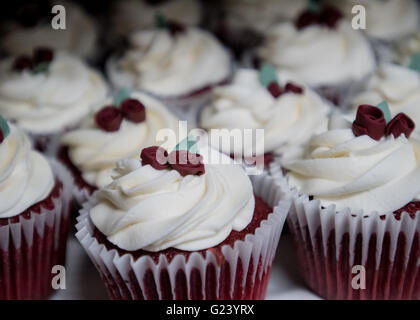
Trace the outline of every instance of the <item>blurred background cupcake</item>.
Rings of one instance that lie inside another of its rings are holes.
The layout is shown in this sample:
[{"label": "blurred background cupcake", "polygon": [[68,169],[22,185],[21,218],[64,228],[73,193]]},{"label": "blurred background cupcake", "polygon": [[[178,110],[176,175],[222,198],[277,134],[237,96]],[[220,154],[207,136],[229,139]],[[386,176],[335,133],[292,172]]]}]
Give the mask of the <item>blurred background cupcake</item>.
[{"label": "blurred background cupcake", "polygon": [[125,37],[136,31],[155,28],[156,16],[161,15],[170,20],[176,21],[188,27],[198,26],[202,20],[202,15],[201,2],[198,0],[124,0],[111,2],[110,13],[112,25],[112,30],[119,35]]},{"label": "blurred background cupcake", "polygon": [[264,41],[261,47],[256,50],[257,62],[266,61],[270,63],[280,71],[287,71],[297,79],[315,89],[338,106],[342,105],[351,95],[360,90],[366,77],[370,75],[375,69],[375,56],[369,43],[361,32],[353,29],[349,23],[341,15],[339,11],[329,6],[310,8],[302,12],[294,21],[277,24],[268,29],[264,35]]},{"label": "blurred background cupcake", "polygon": [[416,0],[401,0],[397,1],[389,0],[326,0],[323,2],[336,7],[350,22],[355,15],[351,9],[356,5],[362,5],[366,10],[366,28],[364,31],[372,42],[377,54],[382,61],[389,62],[392,57],[392,45],[410,37],[419,34],[420,22],[420,8]]},{"label": "blurred background cupcake", "polygon": [[219,10],[214,28],[219,37],[230,47],[238,58],[247,50],[260,44],[262,37],[262,33],[275,23],[286,20],[293,20],[306,6],[308,0],[282,0],[284,1],[272,0],[261,1],[253,0],[227,0],[220,1]]},{"label": "blurred background cupcake", "polygon": [[200,29],[187,27],[176,22],[172,22],[161,16],[160,22],[162,27],[136,32],[130,36],[130,45],[121,56],[113,56],[107,63],[107,73],[111,82],[115,88],[123,87],[145,91],[157,97],[170,107],[192,107],[198,105],[207,99],[209,90],[215,85],[228,81],[232,71],[231,61],[229,52],[223,47],[213,35],[206,31]]},{"label": "blurred background cupcake", "polygon": [[32,55],[22,55],[7,58],[0,62],[0,112],[6,118],[14,122],[31,135],[37,148],[49,154],[54,154],[57,148],[60,135],[67,130],[76,127],[81,120],[90,112],[92,105],[103,99],[107,92],[107,85],[99,72],[90,68],[77,57],[63,52],[57,52],[47,48],[36,48]]},{"label": "blurred background cupcake", "polygon": [[233,156],[235,159],[253,155],[263,157],[266,166],[277,157],[292,158],[300,154],[302,145],[314,134],[325,131],[327,127],[327,118],[330,108],[327,102],[306,86],[294,82],[284,74],[277,74],[271,66],[265,65],[259,70],[242,68],[236,71],[232,83],[214,88],[211,93],[211,100],[203,109],[200,115],[199,126],[208,130],[215,129],[244,130],[264,129],[264,136],[256,135],[254,138],[239,144],[232,144],[230,134],[223,138],[221,144],[218,140],[213,142],[220,143],[220,150],[226,154]]},{"label": "blurred background cupcake", "polygon": [[[30,55],[35,47],[49,47],[55,50],[66,51],[71,53],[83,59],[88,59],[92,60],[96,57],[98,45],[98,27],[94,19],[87,14],[84,9],[73,1],[60,1],[51,2],[47,1],[31,2],[27,0],[25,5],[18,6],[17,4],[11,6],[10,12],[0,24],[0,31],[2,38],[0,48],[8,55]],[[66,29],[54,30],[51,25],[51,20],[56,14],[52,13],[52,9],[53,5],[63,5],[66,11]]]},{"label": "blurred background cupcake", "polygon": [[0,115],[0,150],[1,160],[0,173],[1,177],[0,188],[0,300],[23,299],[46,299],[53,290],[51,280],[54,275],[52,268],[56,265],[65,266],[66,243],[68,231],[71,194],[71,177],[64,168],[54,161],[49,162],[43,155],[32,149],[28,138],[23,131],[14,125],[6,122]]},{"label": "blurred background cupcake", "polygon": [[[251,180],[240,165],[233,164],[230,159],[214,150],[210,153],[190,153],[185,150],[172,151],[169,155],[163,149],[151,148],[143,149],[140,160],[121,160],[114,171],[112,183],[98,191],[82,210],[79,218],[77,237],[91,258],[105,282],[110,298],[115,299],[175,299],[209,300],[214,299],[264,299],[274,255],[290,202],[282,200],[283,193],[271,177],[265,174],[256,176]],[[217,159],[224,157],[225,162],[216,164],[209,159],[210,154]],[[157,155],[159,151],[169,164],[159,159]]]},{"label": "blurred background cupcake", "polygon": [[[145,94],[136,92],[128,93],[125,97],[110,97],[95,106],[91,114],[83,119],[79,128],[68,132],[62,137],[59,158],[70,170],[74,176],[76,187],[74,191],[75,199],[80,206],[97,188],[104,187],[112,182],[111,173],[117,161],[126,158],[138,158],[138,152],[144,148],[153,145],[167,144],[171,149],[178,143],[178,120],[157,100]],[[165,136],[163,131],[158,133],[162,130],[170,130],[177,135],[172,140]]]},{"label": "blurred background cupcake", "polygon": [[[354,123],[339,117],[333,117],[330,122],[329,130],[312,138],[303,157],[282,163],[287,173],[286,178],[294,198],[288,220],[288,224],[294,239],[301,271],[309,287],[322,297],[329,299],[420,299],[420,286],[418,281],[419,267],[420,198],[420,141],[411,135],[416,124],[402,112],[390,120],[386,119],[381,109],[368,105],[360,105]],[[363,269],[365,280],[354,280],[355,274]],[[281,175],[275,175],[280,180]]]}]

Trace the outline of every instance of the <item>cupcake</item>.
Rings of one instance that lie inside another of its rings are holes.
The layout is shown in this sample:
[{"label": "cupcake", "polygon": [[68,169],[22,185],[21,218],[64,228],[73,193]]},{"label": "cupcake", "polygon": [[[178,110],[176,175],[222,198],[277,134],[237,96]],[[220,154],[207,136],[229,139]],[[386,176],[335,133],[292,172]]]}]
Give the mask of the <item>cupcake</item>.
[{"label": "cupcake", "polygon": [[[271,67],[266,64],[260,71],[252,69],[239,69],[235,74],[231,84],[215,87],[211,93],[211,100],[203,109],[200,116],[200,127],[210,130],[214,129],[243,130],[249,130],[264,129],[264,134],[239,144],[232,145],[226,141],[220,144],[219,149],[226,154],[241,158],[246,155],[263,156],[266,165],[276,157],[289,158],[297,157],[302,150],[301,146],[308,141],[313,134],[322,132],[327,129],[329,105],[307,86],[299,85],[292,81],[284,74],[277,75]],[[271,68],[273,79],[264,78]],[[212,139],[211,143],[219,143],[218,139]],[[226,139],[230,140],[231,136],[227,135]]]},{"label": "cupcake", "polygon": [[164,140],[167,136],[163,136],[164,130],[171,130],[178,135],[178,121],[159,101],[145,94],[133,92],[128,94],[120,103],[110,97],[97,105],[89,116],[85,117],[79,128],[68,132],[61,138],[61,147],[59,151],[59,158],[70,170],[73,174],[76,186],[74,192],[77,203],[81,205],[97,188],[102,188],[112,182],[111,174],[117,161],[126,158],[138,158],[138,151],[151,145],[164,144],[172,149],[176,144],[176,138]]},{"label": "cupcake", "polygon": [[65,265],[66,244],[69,224],[69,206],[71,195],[71,187],[66,183],[72,180],[65,169],[54,161],[49,162],[43,155],[32,149],[29,139],[22,130],[0,117],[0,152],[2,161],[0,172],[1,177],[0,208],[0,300],[31,299],[45,299],[53,290],[51,282],[53,276],[52,269],[55,265]]},{"label": "cupcake", "polygon": [[279,70],[288,72],[301,81],[316,89],[323,95],[337,105],[341,105],[349,96],[363,85],[363,80],[375,70],[375,57],[369,43],[360,31],[354,30],[348,22],[341,18],[341,14],[332,7],[325,7],[319,12],[308,10],[302,12],[294,22],[288,22],[277,24],[269,29],[265,34],[265,39],[263,44],[257,51],[258,60],[266,61],[272,64]]},{"label": "cupcake", "polygon": [[164,149],[152,147],[141,151],[141,161],[132,159],[120,161],[113,175],[113,182],[100,190],[85,204],[78,219],[77,237],[97,268],[106,286],[111,299],[191,299],[198,300],[221,299],[260,299],[264,298],[277,245],[290,202],[283,199],[283,194],[272,178],[265,174],[248,178],[241,166],[233,164],[229,158],[213,151],[210,156],[224,157],[224,164],[209,164],[208,153],[195,154],[184,150],[173,151],[168,155]]},{"label": "cupcake", "polygon": [[37,48],[31,56],[24,55],[6,59],[0,62],[0,113],[6,118],[13,121],[33,137],[37,148],[48,153],[55,153],[59,136],[65,131],[76,126],[89,112],[93,104],[104,98],[107,91],[107,86],[101,75],[87,66],[78,58],[62,52],[55,52],[47,48]]},{"label": "cupcake", "polygon": [[[14,18],[2,22],[2,28],[4,32],[1,43],[1,49],[9,55],[30,55],[35,47],[49,47],[57,50],[69,52],[82,58],[94,58],[98,35],[96,23],[84,11],[84,10],[73,2],[63,1],[55,1],[52,5],[48,2],[34,3],[19,7]],[[52,9],[53,5],[62,5],[66,11],[65,29],[53,29],[51,23],[52,19],[57,13],[53,14]]]},{"label": "cupcake", "polygon": [[235,53],[240,56],[245,49],[251,48],[259,44],[263,32],[271,26],[279,21],[290,20],[294,19],[306,6],[307,0],[285,0],[281,1],[275,0],[266,0],[262,1],[250,0],[227,0],[221,2],[221,7],[222,14],[219,15],[218,29],[218,33],[223,40],[232,48]]},{"label": "cupcake", "polygon": [[171,20],[174,20],[187,26],[197,26],[201,20],[201,8],[200,1],[194,0],[180,0],[158,1],[136,0],[122,0],[113,3],[111,18],[113,29],[118,35],[126,36],[136,31],[153,28],[155,25],[155,20],[157,15],[162,15]]},{"label": "cupcake", "polygon": [[350,21],[356,16],[351,9],[357,5],[361,5],[365,8],[366,16],[366,28],[364,31],[371,41],[380,59],[385,62],[389,62],[391,58],[392,45],[402,40],[419,33],[420,23],[420,9],[416,0],[401,0],[397,1],[389,0],[343,0],[326,0],[325,2],[335,7]]},{"label": "cupcake", "polygon": [[353,110],[355,115],[359,105],[365,103],[372,105],[376,105],[386,100],[392,117],[401,112],[405,113],[417,123],[420,123],[420,76],[418,72],[397,65],[389,64],[383,64],[378,69],[376,73],[370,78],[364,91],[355,97],[352,101]]},{"label": "cupcake", "polygon": [[406,115],[400,112],[389,122],[380,108],[368,105],[360,105],[354,123],[339,117],[331,118],[329,130],[311,139],[304,157],[283,163],[287,181],[294,190],[294,197],[287,224],[293,236],[301,270],[308,286],[319,295],[328,299],[420,299],[419,266],[420,200],[420,141],[411,135],[416,124]]},{"label": "cupcake", "polygon": [[350,22],[356,14],[352,13],[352,8],[357,5],[362,5],[366,10],[366,26],[365,33],[372,38],[388,42],[395,41],[413,34],[417,32],[420,26],[419,11],[418,5],[416,0],[401,0],[397,1],[389,0],[329,0],[323,1],[339,9]]},{"label": "cupcake", "polygon": [[231,65],[230,56],[214,36],[207,32],[196,28],[189,28],[175,22],[166,21],[161,16],[164,27],[136,32],[130,36],[130,46],[121,57],[114,56],[108,62],[107,67],[108,75],[113,85],[118,88],[123,87],[142,90],[151,93],[171,107],[183,107],[195,105],[206,99],[210,88],[228,80],[231,73]]}]

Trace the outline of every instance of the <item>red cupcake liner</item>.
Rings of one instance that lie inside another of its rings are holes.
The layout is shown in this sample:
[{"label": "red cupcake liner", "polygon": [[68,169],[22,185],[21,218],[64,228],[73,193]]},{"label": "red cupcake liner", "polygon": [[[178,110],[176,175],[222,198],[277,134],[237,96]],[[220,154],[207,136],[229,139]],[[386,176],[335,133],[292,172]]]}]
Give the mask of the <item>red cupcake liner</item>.
[{"label": "red cupcake liner", "polygon": [[[301,270],[307,284],[314,292],[327,299],[369,300],[374,299],[420,299],[420,211],[413,213],[404,212],[397,214],[381,215],[377,213],[367,215],[353,214],[347,209],[336,212],[334,205],[323,209],[318,200],[310,200],[306,197],[300,196],[293,200],[288,221],[288,225],[293,237]],[[360,274],[365,280],[365,287],[360,287]],[[363,266],[364,273],[359,270],[357,266]]]},{"label": "red cupcake liner", "polygon": [[70,188],[64,183],[69,177],[67,172],[56,163],[52,163],[56,176],[56,184],[48,197],[42,201],[32,206],[19,215],[11,218],[0,219],[0,300],[31,299],[46,299],[53,291],[51,280],[54,275],[51,271],[54,265],[65,265],[66,244],[69,226],[70,198]]},{"label": "red cupcake liner", "polygon": [[284,195],[271,178],[267,174],[251,177],[256,194],[262,197],[267,204],[274,207],[273,211],[250,233],[230,244],[225,244],[216,249],[212,248],[198,252],[175,252],[172,256],[167,254],[158,254],[142,255],[138,257],[131,253],[122,253],[117,249],[106,245],[95,235],[95,228],[89,217],[89,211],[97,203],[93,196],[84,206],[80,213],[76,227],[78,231],[76,236],[94,263],[106,285],[110,298],[115,299],[168,299],[172,300],[181,299],[207,300],[214,299],[264,299],[270,274],[271,268],[278,242],[290,205],[290,201],[284,200]]}]

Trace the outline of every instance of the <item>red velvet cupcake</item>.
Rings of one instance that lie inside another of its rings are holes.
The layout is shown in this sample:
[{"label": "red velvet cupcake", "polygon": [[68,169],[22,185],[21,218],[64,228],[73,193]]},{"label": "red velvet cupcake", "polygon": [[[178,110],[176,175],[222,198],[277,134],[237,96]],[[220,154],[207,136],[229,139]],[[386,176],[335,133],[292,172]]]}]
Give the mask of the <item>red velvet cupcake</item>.
[{"label": "red velvet cupcake", "polygon": [[[420,183],[420,141],[411,134],[414,129],[414,123],[407,115],[399,114],[391,119],[388,108],[382,104],[378,106],[360,105],[355,121],[351,123],[339,118],[332,118],[329,131],[314,137],[309,144],[304,158],[283,163],[283,167],[287,170],[287,181],[295,193],[288,221],[289,228],[293,236],[302,272],[309,287],[324,298],[333,299],[420,299],[420,270],[419,266],[420,252]],[[282,179],[277,172],[277,178]]]},{"label": "red velvet cupcake", "polygon": [[182,150],[165,154],[163,149],[153,147],[142,150],[141,160],[121,160],[115,170],[113,183],[97,192],[84,206],[78,219],[77,237],[91,258],[101,275],[112,299],[264,299],[274,255],[290,202],[281,200],[284,195],[269,175],[253,176],[251,181],[239,165],[229,164],[209,164],[207,153],[204,157]]},{"label": "red velvet cupcake", "polygon": [[26,135],[16,127],[8,124],[0,116],[0,150],[2,162],[1,168],[0,217],[0,300],[8,299],[45,299],[53,290],[51,282],[53,276],[52,269],[56,264],[64,266],[68,231],[71,194],[71,188],[66,184],[72,179],[65,169],[54,161],[49,162],[39,153],[31,149],[30,143]]}]

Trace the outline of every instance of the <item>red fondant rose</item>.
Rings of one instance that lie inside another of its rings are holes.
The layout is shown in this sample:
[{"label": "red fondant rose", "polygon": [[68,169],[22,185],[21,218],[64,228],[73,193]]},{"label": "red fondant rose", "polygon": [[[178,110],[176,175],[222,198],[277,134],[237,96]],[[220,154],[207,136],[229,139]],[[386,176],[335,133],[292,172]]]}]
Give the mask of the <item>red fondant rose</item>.
[{"label": "red fondant rose", "polygon": [[340,11],[339,11],[335,8],[331,6],[326,6],[322,11],[320,14],[319,20],[320,24],[322,24],[332,29],[335,28],[338,22],[342,17],[342,15]]},{"label": "red fondant rose", "polygon": [[157,146],[151,146],[153,147],[144,148],[141,152],[141,153],[140,157],[142,161],[142,165],[150,165],[154,168],[158,170],[162,170],[170,168],[167,162],[168,158],[168,154],[166,150],[161,147]]},{"label": "red fondant rose", "polygon": [[52,50],[48,48],[42,47],[35,49],[33,56],[34,64],[37,64],[45,62],[48,63],[52,61],[54,56],[54,54]]},{"label": "red fondant rose", "polygon": [[382,111],[378,108],[374,106],[368,105],[359,105],[357,113],[356,118],[352,126],[353,132],[355,136],[366,135],[370,136],[373,140],[379,140],[383,136],[385,132],[386,122]]},{"label": "red fondant rose", "polygon": [[119,109],[114,106],[106,106],[96,113],[95,120],[98,127],[106,131],[111,132],[119,130],[122,120],[122,115]]},{"label": "red fondant rose", "polygon": [[413,120],[405,114],[403,113],[399,113],[389,122],[386,128],[386,134],[388,135],[392,134],[395,138],[399,137],[401,134],[405,134],[405,135],[408,139],[412,132],[415,128],[415,124]]},{"label": "red fondant rose", "polygon": [[287,92],[291,92],[297,94],[302,94],[304,90],[303,89],[303,88],[299,86],[294,83],[290,82],[288,82],[285,87],[285,91]]},{"label": "red fondant rose", "polygon": [[203,162],[203,157],[198,154],[191,153],[185,150],[178,150],[172,151],[169,155],[169,163],[173,169],[179,172],[182,176],[191,175],[201,175],[205,173],[205,168]]},{"label": "red fondant rose", "polygon": [[14,61],[12,68],[15,71],[19,71],[28,70],[32,69],[33,65],[33,61],[32,61],[31,57],[24,55],[20,56],[18,56]]},{"label": "red fondant rose", "polygon": [[279,84],[275,81],[271,81],[267,88],[270,93],[274,98],[278,98],[279,96],[283,94],[284,91],[280,88]]},{"label": "red fondant rose", "polygon": [[310,10],[305,10],[300,14],[295,22],[295,25],[298,30],[299,28],[299,30],[314,24],[317,24],[319,20],[319,15],[316,13]]},{"label": "red fondant rose", "polygon": [[182,24],[175,21],[169,21],[168,24],[168,28],[171,35],[174,36],[181,33],[185,32],[185,26]]},{"label": "red fondant rose", "polygon": [[135,99],[126,99],[124,100],[123,100],[120,106],[121,111],[125,118],[133,122],[138,123],[145,121],[146,115],[146,113],[144,105],[139,101]]}]

